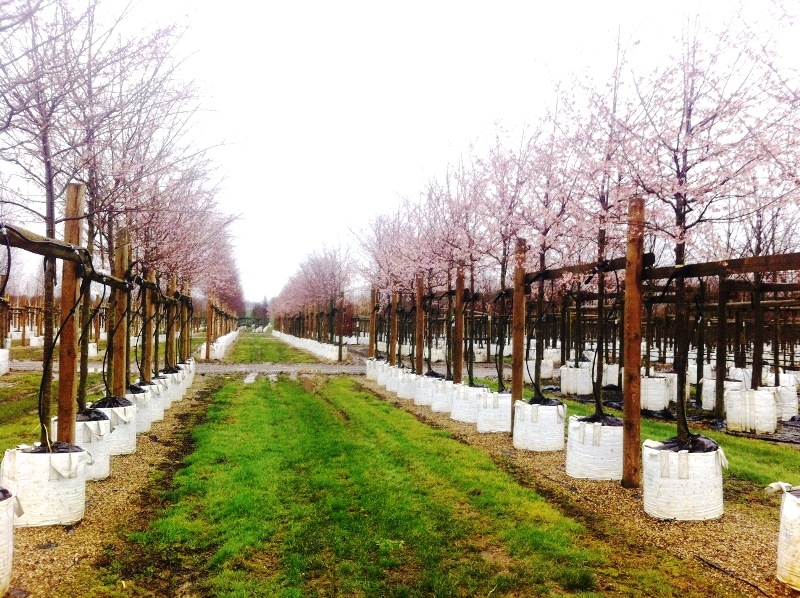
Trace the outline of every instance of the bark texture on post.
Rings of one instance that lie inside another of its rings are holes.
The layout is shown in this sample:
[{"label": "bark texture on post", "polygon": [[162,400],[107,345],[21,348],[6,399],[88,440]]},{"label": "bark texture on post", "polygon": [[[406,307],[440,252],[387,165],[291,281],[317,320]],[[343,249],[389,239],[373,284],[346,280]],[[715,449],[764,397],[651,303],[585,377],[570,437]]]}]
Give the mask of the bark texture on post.
[{"label": "bark texture on post", "polygon": [[523,399],[523,375],[525,316],[526,311],[525,276],[525,258],[527,246],[525,239],[518,238],[516,242],[513,299],[512,324],[512,382],[511,387],[512,431],[513,426],[514,401]]},{"label": "bark texture on post", "polygon": [[[127,292],[119,289],[114,289],[112,331],[114,331],[113,338],[112,369],[113,374],[111,391],[113,396],[124,397],[126,390],[126,376],[127,351],[129,344],[129,338],[126,315],[127,309]],[[123,228],[118,231],[114,258],[115,276],[122,278],[128,266],[130,242],[127,229]]]},{"label": "bark texture on post", "polygon": [[388,351],[389,355],[389,364],[393,366],[397,364],[397,342],[399,327],[399,304],[400,298],[399,293],[395,292],[392,296],[391,311],[391,325],[390,323],[391,328]]},{"label": "bark texture on post", "polygon": [[374,288],[371,293],[371,302],[370,307],[371,307],[369,323],[369,340],[368,357],[375,358],[377,353],[376,349],[377,343],[377,320],[378,298],[378,292]]},{"label": "bark texture on post", "polygon": [[423,303],[423,297],[424,287],[423,278],[420,274],[416,281],[416,292],[415,296],[416,304],[415,337],[416,341],[415,346],[415,370],[418,376],[423,374],[425,337],[424,331],[425,321],[425,315]]},{"label": "bark texture on post", "polygon": [[455,301],[453,353],[453,383],[461,383],[463,379],[463,366],[464,358],[463,354],[464,342],[464,295],[465,285],[463,268],[458,267],[456,274]]},{"label": "bark texture on post", "polygon": [[212,299],[209,293],[207,297],[206,329],[205,357],[206,361],[210,360],[210,347],[212,343],[212,338],[214,323],[214,313]]},{"label": "bark texture on post", "polygon": [[644,209],[644,200],[640,196],[630,200],[629,209],[625,288],[624,321],[624,366],[625,388],[623,400],[623,469],[622,486],[629,488],[639,488],[641,480],[641,433],[640,429],[641,381],[640,373],[642,332],[641,328]]},{"label": "bark texture on post", "polygon": [[[62,265],[61,300],[61,330],[59,350],[59,384],[57,413],[59,422],[57,437],[57,441],[74,444],[75,440],[73,423],[77,412],[77,357],[79,330],[77,315],[79,289],[78,264],[64,260]],[[67,187],[64,233],[64,241],[79,247],[82,243],[81,234],[84,207],[85,189],[82,185],[71,183]]]}]

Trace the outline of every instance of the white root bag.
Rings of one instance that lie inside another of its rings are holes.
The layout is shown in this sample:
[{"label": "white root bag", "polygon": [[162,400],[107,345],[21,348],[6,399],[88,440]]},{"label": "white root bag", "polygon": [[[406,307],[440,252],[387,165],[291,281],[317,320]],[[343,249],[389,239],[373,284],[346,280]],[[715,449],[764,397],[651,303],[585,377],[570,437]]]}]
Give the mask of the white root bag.
[{"label": "white root bag", "polygon": [[[705,410],[713,410],[715,406],[716,396],[716,379],[708,378],[703,379],[702,392],[702,408]],[[724,380],[724,392],[731,390],[742,390],[742,382],[737,380]]]},{"label": "white root bag", "polygon": [[[541,362],[541,366],[540,375],[541,379],[552,379],[554,372],[554,364],[553,360],[544,358]],[[535,371],[536,361],[535,360],[527,360],[524,372],[525,381],[529,383],[533,383],[533,378],[535,375]]]},{"label": "white root bag", "polygon": [[593,393],[592,378],[592,369],[589,367],[582,367],[576,368],[569,366],[563,366],[560,368],[561,380],[561,389],[562,393],[567,394],[588,395]]},{"label": "white root bag", "polygon": [[376,380],[379,386],[386,387],[389,367],[387,362],[382,361],[377,364],[377,376]]},{"label": "white root bag", "polygon": [[10,496],[4,499],[0,495],[0,596],[4,596],[10,587],[11,581],[13,554],[13,540],[14,516],[16,500],[16,496]]},{"label": "white root bag", "polygon": [[[105,480],[110,474],[110,452],[109,439],[111,427],[110,419],[105,420],[79,421],[74,421],[74,444],[85,450],[87,454],[86,472],[85,477],[87,481]],[[51,422],[51,437],[55,439],[58,434],[58,417],[52,417]]]},{"label": "white root bag", "polygon": [[656,411],[660,411],[668,407],[669,401],[669,396],[667,390],[667,382],[666,378],[660,377],[645,377],[641,379],[641,408]]},{"label": "white root bag", "polygon": [[402,370],[395,366],[391,366],[387,374],[386,387],[387,391],[396,393],[399,387],[399,381]]},{"label": "white root bag", "polygon": [[454,384],[454,389],[451,410],[451,420],[469,423],[477,423],[478,419],[478,407],[481,396],[487,394],[487,389],[483,388],[474,388],[461,384]]},{"label": "white root bag", "polygon": [[451,380],[437,379],[434,384],[433,397],[431,405],[432,412],[449,413],[452,409],[455,388]]},{"label": "white root bag", "polygon": [[[150,417],[151,423],[163,420],[165,408],[165,395],[167,392],[167,388],[162,382],[157,379],[153,379],[151,384],[147,385],[147,389],[150,393],[150,402],[149,406],[150,410]],[[137,421],[137,433],[139,426]],[[137,420],[139,416],[137,412]]]},{"label": "white root bag", "polygon": [[477,431],[480,433],[507,433],[511,431],[511,393],[483,392],[479,397],[477,419]]},{"label": "white root bag", "polygon": [[17,498],[19,505],[14,524],[18,527],[27,526],[68,525],[81,520],[84,516],[86,479],[85,470],[88,457],[86,451],[62,453],[31,453],[31,447],[19,447],[6,450],[0,468],[0,486],[5,487]]},{"label": "white root bag", "polygon": [[406,371],[401,372],[399,382],[397,394],[398,398],[405,399],[413,399],[416,391],[417,380],[418,376],[411,372]]},{"label": "white root bag", "polygon": [[721,448],[713,452],[695,453],[680,451],[658,450],[663,443],[647,439],[643,444],[643,500],[645,512],[653,518],[689,521],[715,519],[722,516],[724,508],[723,493],[722,468],[729,465]]},{"label": "white root bag", "polygon": [[581,422],[577,416],[571,416],[568,421],[568,435],[566,461],[566,472],[569,477],[604,480],[622,480],[623,426],[604,426],[599,423]]},{"label": "white root bag", "polygon": [[777,579],[795,589],[800,591],[800,498],[795,493],[785,492],[782,497],[780,527],[778,541],[777,572]]},{"label": "white root bag", "polygon": [[108,408],[98,408],[109,417],[111,424],[111,432],[108,437],[109,439],[109,453],[112,455],[122,455],[135,453],[136,447],[136,405]]},{"label": "white root bag", "polygon": [[771,391],[746,389],[748,390],[734,390],[725,392],[725,408],[727,420],[727,426],[728,430],[762,433],[775,433],[777,426],[778,411],[775,393]]},{"label": "white root bag", "polygon": [[797,392],[794,387],[781,386],[777,387],[771,386],[766,387],[760,387],[759,390],[771,391],[774,395],[777,403],[777,416],[780,421],[789,421],[793,416],[798,414],[798,401]]},{"label": "white root bag", "polygon": [[[137,409],[136,424],[136,433],[142,433],[150,431],[154,414],[154,408],[158,409],[157,401],[153,401],[152,391],[148,390],[143,393],[126,393],[125,398],[135,404]],[[163,420],[163,409],[161,415]]]},{"label": "white root bag", "polygon": [[377,381],[377,376],[378,372],[377,363],[374,358],[369,358],[366,362],[366,377],[368,380]]},{"label": "white root bag", "polygon": [[433,399],[433,389],[436,378],[425,376],[418,376],[414,396],[414,404],[421,406],[430,406]]},{"label": "white root bag", "polygon": [[556,451],[564,449],[566,405],[549,406],[532,404],[516,400],[513,436],[513,446],[517,449],[536,451]]}]

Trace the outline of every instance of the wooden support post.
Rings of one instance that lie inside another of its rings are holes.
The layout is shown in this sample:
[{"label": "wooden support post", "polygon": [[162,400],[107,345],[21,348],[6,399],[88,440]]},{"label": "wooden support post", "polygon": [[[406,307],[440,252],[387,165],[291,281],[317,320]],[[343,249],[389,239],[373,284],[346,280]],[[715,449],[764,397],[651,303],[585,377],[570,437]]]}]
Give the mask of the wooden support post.
[{"label": "wooden support post", "polygon": [[463,268],[458,267],[456,274],[455,299],[454,328],[453,353],[453,383],[461,383],[463,379],[463,367],[464,357],[463,353],[464,345],[464,295],[465,285]]},{"label": "wooden support post", "polygon": [[340,364],[343,360],[343,339],[344,317],[344,293],[340,292],[337,305],[338,335],[338,361]]},{"label": "wooden support post", "polygon": [[[77,366],[79,327],[77,319],[79,291],[80,287],[78,265],[72,262],[62,261],[61,301],[61,330],[59,350],[59,367],[58,378],[59,384],[57,413],[59,422],[57,436],[57,441],[71,444],[75,444],[74,425],[77,409]],[[84,208],[85,186],[72,183],[67,188],[65,212],[64,241],[79,247],[82,242],[81,233]]]},{"label": "wooden support post", "polygon": [[210,360],[210,348],[212,341],[214,314],[212,299],[211,295],[207,293],[206,331],[205,354],[205,360]]},{"label": "wooden support post", "polygon": [[[154,370],[153,363],[154,329],[155,307],[156,295],[155,290],[145,287],[142,293],[143,310],[144,323],[143,327],[142,352],[142,376],[143,382],[148,383],[152,382],[152,377]],[[151,270],[145,270],[144,277],[147,282],[155,283],[155,273]]]},{"label": "wooden support post", "polygon": [[629,488],[636,488],[640,487],[641,469],[641,433],[640,429],[641,381],[640,373],[642,332],[641,328],[642,298],[643,234],[644,226],[644,200],[640,196],[630,199],[627,239],[627,250],[625,284],[624,327],[624,369],[625,387],[623,401],[623,469],[622,486]]},{"label": "wooden support post", "polygon": [[516,238],[513,298],[512,325],[512,367],[511,401],[512,431],[513,427],[514,401],[523,400],[523,389],[524,385],[523,372],[525,343],[524,342],[526,303],[525,284],[525,259],[527,247],[525,239]]},{"label": "wooden support post", "polygon": [[723,417],[724,409],[724,382],[726,375],[726,362],[727,348],[726,344],[727,336],[727,311],[726,307],[727,299],[727,284],[725,275],[719,275],[719,297],[717,307],[717,332],[716,365],[714,417],[720,419]]},{"label": "wooden support post", "polygon": [[[114,289],[113,298],[113,312],[110,331],[114,331],[113,338],[108,341],[113,344],[112,361],[112,395],[116,397],[124,397],[126,390],[126,384],[127,376],[125,371],[127,359],[126,352],[130,343],[126,316],[128,292],[118,289]],[[114,275],[121,278],[128,266],[130,241],[127,229],[121,228],[117,234],[114,265]]]},{"label": "wooden support post", "polygon": [[378,291],[373,288],[371,292],[370,314],[369,325],[369,340],[368,357],[375,358],[377,354],[377,321],[378,299]]},{"label": "wooden support post", "polygon": [[20,315],[21,340],[21,346],[26,346],[27,327],[26,316],[26,309],[22,308]]},{"label": "wooden support post", "polygon": [[176,288],[176,278],[173,274],[169,279],[167,287],[167,294],[169,301],[167,308],[167,314],[165,355],[166,365],[167,368],[174,368],[176,364],[175,321],[178,306],[176,304],[173,298]]},{"label": "wooden support post", "polygon": [[389,356],[389,364],[393,366],[397,364],[397,342],[399,325],[400,299],[400,294],[396,292],[392,294],[391,315],[390,325],[391,329],[390,334],[388,350]]},{"label": "wooden support post", "polygon": [[415,334],[416,341],[415,350],[415,370],[418,375],[422,375],[424,366],[425,328],[425,315],[423,302],[424,284],[422,275],[418,275],[416,281],[416,291],[415,295],[416,309]]}]

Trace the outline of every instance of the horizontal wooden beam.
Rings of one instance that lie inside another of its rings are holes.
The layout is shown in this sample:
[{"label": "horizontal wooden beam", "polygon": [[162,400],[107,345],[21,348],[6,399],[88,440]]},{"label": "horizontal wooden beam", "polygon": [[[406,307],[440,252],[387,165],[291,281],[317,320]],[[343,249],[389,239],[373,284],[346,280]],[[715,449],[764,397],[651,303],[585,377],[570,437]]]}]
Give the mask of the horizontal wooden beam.
[{"label": "horizontal wooden beam", "polygon": [[94,269],[91,256],[85,248],[38,235],[24,229],[3,223],[0,227],[0,243],[19,248],[29,252],[47,257],[80,264],[83,268],[82,277],[90,279],[103,285],[122,290],[129,290],[130,286],[128,282],[98,272]]},{"label": "horizontal wooden beam", "polygon": [[[567,274],[587,274],[601,272],[607,272],[619,270],[624,270],[626,265],[626,257],[621,257],[600,263],[594,262],[562,267],[563,268],[549,269],[525,274],[525,285],[530,284],[539,280],[555,280]],[[651,266],[655,263],[655,257],[653,253],[646,253],[644,256],[644,267],[647,268]]]},{"label": "horizontal wooden beam", "polygon": [[792,253],[777,255],[752,257],[693,264],[687,264],[681,267],[671,266],[652,268],[645,268],[643,272],[643,280],[657,280],[668,279],[675,276],[680,270],[685,278],[694,278],[712,276],[721,276],[739,274],[748,274],[760,272],[770,272],[800,270],[800,253]]}]

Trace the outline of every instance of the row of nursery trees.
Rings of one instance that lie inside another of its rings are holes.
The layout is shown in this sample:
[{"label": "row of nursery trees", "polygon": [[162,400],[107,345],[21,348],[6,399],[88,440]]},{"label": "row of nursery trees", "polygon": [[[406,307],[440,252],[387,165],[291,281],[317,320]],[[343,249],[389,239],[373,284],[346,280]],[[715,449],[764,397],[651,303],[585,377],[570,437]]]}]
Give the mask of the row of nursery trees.
[{"label": "row of nursery trees", "polygon": [[[116,3],[91,0],[80,7],[63,0],[0,0],[0,161],[0,216],[4,245],[31,238],[21,226],[43,231],[46,239],[62,238],[56,230],[77,219],[81,223],[80,242],[98,272],[106,272],[118,280],[147,280],[160,294],[200,292],[232,313],[242,313],[244,304],[229,231],[231,219],[219,209],[211,159],[190,135],[202,109],[194,84],[182,78],[176,50],[180,32],[173,26],[141,32],[130,6],[122,9]],[[44,252],[43,302],[45,355],[52,355],[58,323],[54,321],[57,274],[55,254]],[[82,210],[67,215],[67,191],[78,184],[85,199]],[[42,402],[51,402],[52,363],[45,359]],[[17,257],[12,253],[2,274],[4,285],[22,273],[12,266]],[[83,323],[90,319],[90,301],[84,301],[78,316]],[[121,238],[130,251],[125,262],[116,258]]]},{"label": "row of nursery trees", "polygon": [[[786,253],[798,250],[798,151],[800,89],[796,72],[778,61],[779,41],[735,18],[716,31],[690,19],[673,48],[651,69],[642,69],[629,55],[636,49],[618,41],[614,67],[598,86],[577,81],[569,91],[560,86],[550,109],[520,133],[510,133],[499,127],[491,143],[476,144],[440,177],[430,180],[417,200],[404,200],[393,212],[378,216],[356,236],[362,259],[357,267],[345,268],[351,261],[343,258],[325,272],[346,271],[347,277],[316,278],[303,267],[271,303],[273,315],[294,316],[316,302],[331,302],[348,286],[354,289],[361,283],[378,293],[380,305],[388,305],[394,297],[413,296],[420,280],[428,297],[454,294],[457,279],[464,277],[466,297],[483,297],[497,318],[509,317],[516,240],[527,239],[525,271],[532,272],[589,263],[598,264],[595,274],[564,274],[546,285],[542,279],[531,287],[532,299],[557,305],[562,294],[591,293],[596,298],[598,322],[607,318],[604,297],[621,292],[622,279],[602,265],[624,255],[628,209],[632,202],[644,200],[645,250],[655,256],[655,264],[682,267],[687,263]],[[688,326],[675,326],[675,369],[679,376],[678,396],[685,396]],[[687,322],[690,308],[684,276],[672,276],[675,322]],[[750,279],[795,282],[795,271],[751,275]],[[497,369],[503,363],[505,334],[498,334]],[[543,338],[538,337],[536,354],[541,358]],[[331,252],[310,257],[309,264]]]}]

